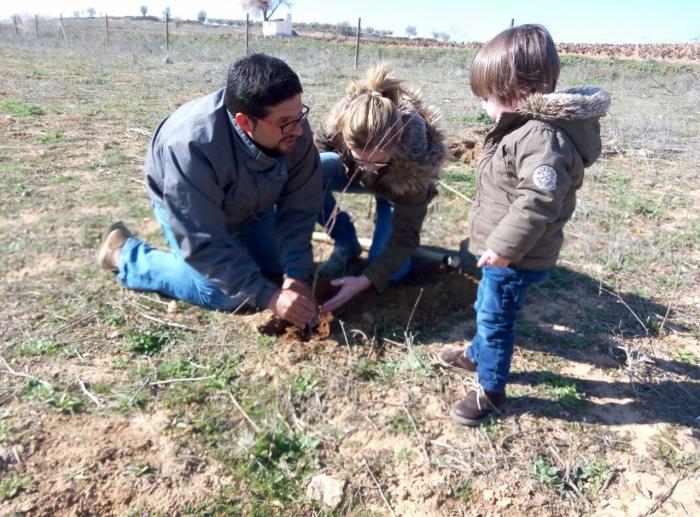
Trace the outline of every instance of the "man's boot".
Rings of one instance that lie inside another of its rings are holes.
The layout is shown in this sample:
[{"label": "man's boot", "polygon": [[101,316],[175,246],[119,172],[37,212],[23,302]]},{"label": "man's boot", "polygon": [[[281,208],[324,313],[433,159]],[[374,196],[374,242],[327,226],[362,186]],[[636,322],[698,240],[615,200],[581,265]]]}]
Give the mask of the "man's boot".
[{"label": "man's boot", "polygon": [[118,221],[110,226],[104,233],[102,241],[97,253],[96,258],[98,265],[104,269],[115,272],[119,271],[119,257],[123,246],[126,241],[132,234],[122,222]]},{"label": "man's boot", "polygon": [[359,243],[356,241],[350,245],[342,245],[336,244],[329,258],[320,265],[319,273],[322,277],[329,278],[336,278],[344,276],[346,274],[349,263],[359,257],[362,251]]},{"label": "man's boot", "polygon": [[500,393],[487,391],[480,388],[469,391],[464,399],[454,406],[452,413],[452,418],[461,424],[469,426],[478,426],[494,412],[500,413],[499,408],[505,401],[505,392]]}]

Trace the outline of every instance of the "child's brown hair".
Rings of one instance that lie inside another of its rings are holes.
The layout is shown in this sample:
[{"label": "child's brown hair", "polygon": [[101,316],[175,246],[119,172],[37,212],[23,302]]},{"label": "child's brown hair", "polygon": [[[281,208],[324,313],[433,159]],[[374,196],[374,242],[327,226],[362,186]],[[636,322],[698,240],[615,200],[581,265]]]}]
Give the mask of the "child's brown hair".
[{"label": "child's brown hair", "polygon": [[509,106],[532,93],[550,93],[555,90],[560,70],[560,61],[552,38],[547,29],[540,25],[527,24],[504,30],[492,39],[477,53],[472,62],[470,72],[470,86],[473,94],[481,98],[494,98],[504,105]]}]

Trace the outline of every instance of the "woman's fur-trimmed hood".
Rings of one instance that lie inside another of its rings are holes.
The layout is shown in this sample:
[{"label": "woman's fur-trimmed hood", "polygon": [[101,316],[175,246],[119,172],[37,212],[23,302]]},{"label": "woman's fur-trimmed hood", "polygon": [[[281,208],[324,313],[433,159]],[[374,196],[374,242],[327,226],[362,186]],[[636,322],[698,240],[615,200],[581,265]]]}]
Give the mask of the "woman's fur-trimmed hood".
[{"label": "woman's fur-trimmed hood", "polygon": [[517,116],[527,119],[539,120],[559,127],[564,130],[571,139],[582,157],[587,167],[596,160],[600,153],[600,129],[599,118],[605,115],[611,102],[610,95],[603,90],[593,87],[572,88],[548,94],[542,94],[538,93],[530,95],[521,102],[515,112]]},{"label": "woman's fur-trimmed hood", "polygon": [[[438,123],[440,116],[435,108],[423,106],[417,94],[410,93],[402,95],[398,107],[403,125],[400,135],[400,140],[390,163],[377,174],[360,171],[358,178],[368,188],[375,186],[377,190],[385,190],[398,197],[415,196],[427,191],[439,178],[442,163],[447,151],[444,135]],[[355,177],[356,166],[342,137],[341,128],[329,127],[320,129],[317,144],[319,151],[336,151],[341,155],[349,177]],[[339,110],[345,109],[344,98],[335,107],[328,120],[335,120],[334,114]]]}]

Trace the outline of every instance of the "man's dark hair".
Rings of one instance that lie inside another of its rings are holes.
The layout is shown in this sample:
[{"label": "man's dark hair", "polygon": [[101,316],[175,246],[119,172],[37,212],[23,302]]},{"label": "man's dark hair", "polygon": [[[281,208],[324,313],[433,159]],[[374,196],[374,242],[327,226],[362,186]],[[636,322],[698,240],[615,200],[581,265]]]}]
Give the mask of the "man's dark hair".
[{"label": "man's dark hair", "polygon": [[267,108],[291,98],[303,92],[299,77],[283,60],[261,53],[257,53],[242,58],[232,63],[229,69],[225,93],[224,102],[230,113],[234,115],[239,112],[258,118],[264,118],[268,113]]}]

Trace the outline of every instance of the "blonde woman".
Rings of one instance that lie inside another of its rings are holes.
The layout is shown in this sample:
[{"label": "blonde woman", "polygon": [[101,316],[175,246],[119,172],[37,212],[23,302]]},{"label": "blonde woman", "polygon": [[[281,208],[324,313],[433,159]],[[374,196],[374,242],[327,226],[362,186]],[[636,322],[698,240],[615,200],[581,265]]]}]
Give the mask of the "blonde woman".
[{"label": "blonde woman", "polygon": [[[324,175],[324,202],[318,220],[334,240],[334,248],[330,257],[321,265],[321,275],[333,278],[332,284],[341,287],[337,295],[324,304],[322,311],[329,312],[337,309],[358,293],[372,285],[381,293],[390,280],[399,280],[409,271],[412,254],[419,244],[421,227],[430,202],[436,194],[435,186],[445,154],[444,135],[437,125],[438,115],[433,108],[423,106],[419,94],[404,87],[401,81],[391,76],[387,66],[379,65],[369,70],[365,79],[353,81],[349,86],[345,97],[337,103],[317,139]],[[360,276],[344,276],[349,262],[357,258],[361,251],[354,226],[348,214],[339,209],[332,192],[369,193],[376,197],[375,228],[366,268]]]}]

